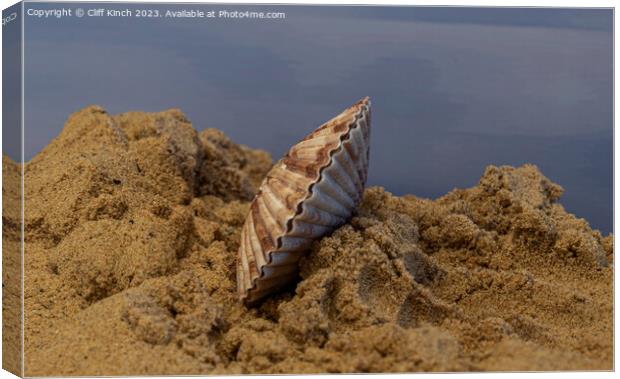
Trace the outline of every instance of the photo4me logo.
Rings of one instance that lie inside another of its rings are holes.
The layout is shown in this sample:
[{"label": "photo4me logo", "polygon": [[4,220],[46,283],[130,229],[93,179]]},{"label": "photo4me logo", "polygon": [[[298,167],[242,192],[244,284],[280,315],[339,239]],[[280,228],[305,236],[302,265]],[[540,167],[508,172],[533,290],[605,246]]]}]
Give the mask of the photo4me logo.
[{"label": "photo4me logo", "polygon": [[2,20],[2,26],[4,26],[8,24],[12,21],[16,19],[17,17],[17,12],[14,12],[12,13],[6,17],[3,17]]}]

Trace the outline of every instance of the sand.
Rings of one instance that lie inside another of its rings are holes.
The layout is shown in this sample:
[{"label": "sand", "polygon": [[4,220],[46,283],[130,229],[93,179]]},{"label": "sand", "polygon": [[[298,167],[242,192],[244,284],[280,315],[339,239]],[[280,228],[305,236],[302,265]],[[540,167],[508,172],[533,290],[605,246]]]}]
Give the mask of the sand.
[{"label": "sand", "polygon": [[179,110],[151,113],[134,112],[113,116],[93,105],[70,116],[61,134],[25,166],[25,375],[101,375],[282,373],[612,369],[612,320],[613,238],[592,230],[586,221],[566,212],[559,202],[563,189],[546,178],[535,166],[487,167],[476,187],[455,190],[433,201],[411,195],[396,197],[380,187],[369,187],[354,219],[317,243],[300,265],[300,282],[256,308],[247,308],[237,301],[234,267],[240,229],[251,199],[273,160],[267,153],[238,145],[213,128],[198,133]]},{"label": "sand", "polygon": [[2,214],[2,313],[3,317],[2,330],[2,366],[4,370],[20,375],[22,368],[21,356],[22,352],[22,341],[21,324],[22,314],[21,267],[22,263],[21,258],[21,166],[16,164],[9,158],[3,155]]}]

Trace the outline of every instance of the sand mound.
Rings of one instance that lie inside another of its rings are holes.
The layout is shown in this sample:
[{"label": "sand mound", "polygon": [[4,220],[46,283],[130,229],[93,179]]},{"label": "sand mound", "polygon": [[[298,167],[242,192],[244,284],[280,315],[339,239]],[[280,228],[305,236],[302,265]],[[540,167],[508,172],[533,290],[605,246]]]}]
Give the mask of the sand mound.
[{"label": "sand mound", "polygon": [[111,116],[97,106],[72,114],[61,134],[25,167],[26,193],[25,375],[98,375],[416,371],[598,369],[612,369],[612,284],[613,238],[592,230],[586,221],[567,213],[557,202],[563,190],[543,176],[535,167],[488,167],[477,187],[455,190],[436,200],[394,196],[380,188],[368,188],[356,217],[317,244],[302,264],[299,285],[264,302],[259,308],[248,309],[237,302],[234,269],[240,229],[254,193],[271,164],[269,154],[234,144],[218,130],[208,129],[198,134],[179,110],[148,114],[137,112]]}]

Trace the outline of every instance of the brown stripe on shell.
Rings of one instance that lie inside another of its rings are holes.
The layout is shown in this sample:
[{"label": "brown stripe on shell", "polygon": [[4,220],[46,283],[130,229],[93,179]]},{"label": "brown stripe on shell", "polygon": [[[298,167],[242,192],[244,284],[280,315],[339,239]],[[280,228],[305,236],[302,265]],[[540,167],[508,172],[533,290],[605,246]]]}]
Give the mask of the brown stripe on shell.
[{"label": "brown stripe on shell", "polygon": [[328,134],[332,134],[341,135],[346,133],[349,129],[349,123],[354,120],[350,119],[355,116],[350,114],[351,107],[348,110],[335,117],[335,118],[325,123],[308,135],[300,141],[305,141],[316,137],[322,135]]},{"label": "brown stripe on shell", "polygon": [[[248,254],[239,254],[243,256],[242,265],[243,270],[244,268],[244,275],[243,279],[246,287],[247,288],[252,285],[252,271],[250,262],[248,258]],[[244,248],[242,251],[248,252],[252,248],[248,246],[247,239],[249,233],[245,232],[242,235],[241,242],[243,246],[239,249]],[[258,273],[256,270],[256,274]]]},{"label": "brown stripe on shell", "polygon": [[264,203],[273,217],[278,223],[278,232],[282,235],[286,230],[286,220],[291,217],[294,213],[298,203],[298,201],[293,203],[294,200],[291,195],[279,192],[272,186],[270,181],[266,181],[262,188],[261,192],[265,198]]},{"label": "brown stripe on shell", "polygon": [[306,163],[310,165],[321,165],[329,163],[329,156],[330,152],[338,148],[340,144],[340,140],[334,141],[333,140],[321,146],[316,145],[314,146],[306,146],[305,148],[292,150],[289,153],[289,159],[295,159],[301,161],[300,163]]},{"label": "brown stripe on shell", "polygon": [[260,267],[268,261],[268,252],[272,251],[276,246],[276,241],[271,236],[260,213],[257,201],[252,203],[250,212],[251,216],[251,225],[253,225],[255,233],[249,235],[255,235],[258,239],[260,246],[260,255],[255,252],[256,259],[257,265],[262,257],[264,261],[258,266]]},{"label": "brown stripe on shell", "polygon": [[283,165],[284,163],[285,168],[291,171],[302,175],[314,181],[319,178],[319,172],[322,167],[328,163],[326,158],[313,162],[307,161],[303,161],[287,155],[282,160]]},{"label": "brown stripe on shell", "polygon": [[301,151],[310,150],[314,151],[318,148],[329,146],[334,146],[331,148],[337,148],[337,146],[340,142],[340,136],[336,137],[332,133],[324,135],[319,135],[313,138],[305,139],[298,143],[295,147],[290,150],[295,151]]},{"label": "brown stripe on shell", "polygon": [[249,267],[247,263],[247,258],[244,253],[243,255],[241,252],[246,250],[244,232],[241,233],[241,234],[239,250],[237,263],[238,267],[242,269],[239,273],[238,279],[242,279],[239,281],[245,283],[245,277],[244,272],[249,271]]},{"label": "brown stripe on shell", "polygon": [[307,190],[302,190],[294,187],[301,184],[300,181],[286,180],[276,176],[274,176],[266,179],[266,183],[274,194],[279,197],[280,200],[284,202],[286,206],[293,215],[296,212],[298,204],[305,198]]},{"label": "brown stripe on shell", "polygon": [[251,235],[254,233],[249,227],[251,220],[250,216],[248,219],[248,227],[245,232],[242,236],[245,240],[246,248],[245,252],[249,252],[249,254],[244,254],[246,259],[247,259],[247,263],[249,267],[248,274],[249,279],[251,284],[254,278],[259,276],[259,272],[255,256],[255,249],[251,242]]},{"label": "brown stripe on shell", "polygon": [[[265,229],[269,236],[269,240],[275,247],[277,244],[277,240],[281,235],[285,233],[286,225],[281,225],[273,212],[269,208],[268,203],[269,202],[265,201],[266,196],[257,197],[256,202],[258,210],[260,219],[265,228]],[[264,260],[269,261],[268,256],[266,256]]]},{"label": "brown stripe on shell", "polygon": [[250,267],[244,268],[243,263],[244,255],[242,252],[243,246],[242,248],[241,243],[237,255],[237,260],[236,265],[237,273],[236,271],[237,289],[240,294],[246,285],[245,277],[245,273]]}]

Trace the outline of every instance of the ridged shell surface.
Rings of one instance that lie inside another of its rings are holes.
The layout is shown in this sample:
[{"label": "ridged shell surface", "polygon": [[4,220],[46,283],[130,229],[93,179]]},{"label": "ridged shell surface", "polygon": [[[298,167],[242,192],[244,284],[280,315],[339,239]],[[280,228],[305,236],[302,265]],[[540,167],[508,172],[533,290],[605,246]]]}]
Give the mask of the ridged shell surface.
[{"label": "ridged shell surface", "polygon": [[367,177],[369,154],[370,120],[370,98],[364,98],[334,118],[322,125],[290,149],[286,155],[275,164],[264,180],[250,207],[250,211],[242,228],[237,266],[237,280],[240,299],[248,304],[252,304],[287,285],[296,279],[298,271],[298,261],[314,241],[329,233],[349,219],[361,199]]}]

